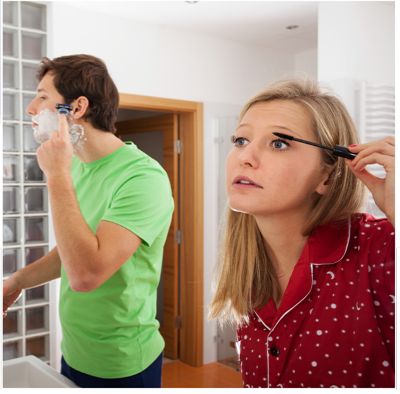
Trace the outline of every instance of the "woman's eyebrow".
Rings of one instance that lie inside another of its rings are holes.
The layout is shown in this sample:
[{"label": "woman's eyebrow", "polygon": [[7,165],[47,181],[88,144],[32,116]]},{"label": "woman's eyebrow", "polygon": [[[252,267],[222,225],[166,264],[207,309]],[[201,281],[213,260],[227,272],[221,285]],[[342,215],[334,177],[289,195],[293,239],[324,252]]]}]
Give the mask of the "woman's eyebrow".
[{"label": "woman's eyebrow", "polygon": [[[279,125],[273,125],[268,127],[268,131],[269,133],[270,129],[276,129],[283,130],[289,132],[289,134],[294,136],[295,137],[299,138],[303,138],[304,136],[300,134],[285,126]],[[242,124],[241,124],[237,127],[236,131],[243,127],[245,128],[250,127],[251,127],[251,125],[244,123]],[[286,134],[288,134],[287,132]]]},{"label": "woman's eyebrow", "polygon": [[296,136],[300,138],[304,137],[300,135],[291,129],[287,127],[280,125],[276,125],[272,126],[272,128],[276,128],[282,130],[288,131],[290,135],[292,135]]}]

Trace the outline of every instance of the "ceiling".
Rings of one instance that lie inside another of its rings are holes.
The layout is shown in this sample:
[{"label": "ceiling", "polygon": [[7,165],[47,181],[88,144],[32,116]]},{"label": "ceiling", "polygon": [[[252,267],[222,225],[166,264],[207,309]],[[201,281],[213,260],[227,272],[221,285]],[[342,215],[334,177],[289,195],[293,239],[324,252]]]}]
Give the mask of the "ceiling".
[{"label": "ceiling", "polygon": [[[199,1],[194,3],[185,1],[69,1],[64,4],[130,19],[136,21],[189,31],[196,33],[253,45],[272,48],[291,53],[295,53],[311,49],[317,48],[318,8],[318,1]],[[289,30],[286,26],[297,25],[298,28]]]}]

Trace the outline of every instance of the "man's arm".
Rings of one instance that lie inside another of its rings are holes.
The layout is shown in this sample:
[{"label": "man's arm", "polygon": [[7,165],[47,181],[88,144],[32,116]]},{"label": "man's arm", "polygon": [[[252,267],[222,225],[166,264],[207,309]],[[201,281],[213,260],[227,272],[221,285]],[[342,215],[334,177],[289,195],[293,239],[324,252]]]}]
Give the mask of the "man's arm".
[{"label": "man's arm", "polygon": [[19,270],[13,274],[7,280],[3,282],[3,316],[4,318],[4,313],[16,300],[19,296],[22,290],[25,289],[35,287],[48,282],[61,276],[61,262],[56,246],[50,252],[40,259],[33,263]]},{"label": "man's arm", "polygon": [[68,131],[68,125],[65,115],[59,115],[59,131],[53,131],[50,139],[42,144],[37,150],[37,156],[40,168],[46,175],[52,213],[54,229],[59,255],[69,280],[72,290],[79,292],[88,292],[97,288],[115,273],[129,258],[137,249],[142,241],[138,236],[121,226],[107,221],[100,222],[94,234],[86,222],[80,210],[70,172],[73,154],[73,149]]},{"label": "man's arm", "polygon": [[86,222],[80,210],[72,180],[68,173],[63,176],[48,178],[48,187],[52,211],[53,225],[59,253],[72,290],[79,292],[89,292],[97,288],[113,275],[132,255],[140,245],[142,240],[132,232],[121,226],[111,222],[105,221],[100,222],[94,234]]}]

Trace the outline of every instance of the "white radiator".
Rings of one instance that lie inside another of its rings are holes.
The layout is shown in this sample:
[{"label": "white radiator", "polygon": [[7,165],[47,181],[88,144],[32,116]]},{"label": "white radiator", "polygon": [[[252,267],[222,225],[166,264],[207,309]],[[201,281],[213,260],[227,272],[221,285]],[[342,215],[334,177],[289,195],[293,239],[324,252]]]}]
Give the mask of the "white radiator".
[{"label": "white radiator", "polygon": [[[383,138],[390,135],[395,136],[395,87],[390,85],[371,83],[365,81],[361,81],[358,98],[359,96],[359,120],[358,125],[361,142],[364,143]],[[371,193],[366,204],[364,211],[371,214],[376,217],[386,217],[378,208],[374,202]],[[383,178],[385,177],[385,172],[382,166],[376,165],[367,166],[368,171],[377,176]]]}]

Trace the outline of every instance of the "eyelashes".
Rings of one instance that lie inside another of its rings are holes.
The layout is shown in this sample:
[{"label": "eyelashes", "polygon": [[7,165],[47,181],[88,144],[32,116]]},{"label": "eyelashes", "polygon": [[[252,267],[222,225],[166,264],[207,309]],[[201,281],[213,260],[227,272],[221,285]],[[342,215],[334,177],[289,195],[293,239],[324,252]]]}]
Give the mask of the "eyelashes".
[{"label": "eyelashes", "polygon": [[246,138],[240,137],[231,136],[231,141],[235,146],[240,147],[246,145],[243,143],[244,144],[239,144],[241,140],[242,141],[244,142],[249,141]]},{"label": "eyelashes", "polygon": [[[289,146],[290,148],[290,143],[286,140],[279,138],[278,138],[271,141],[271,144],[274,149],[274,150],[281,151],[286,150]],[[239,146],[244,146],[244,144],[238,145],[237,142],[244,141],[248,141],[246,138],[242,137],[237,137],[233,135],[231,137],[231,142],[236,146],[241,147]],[[281,148],[277,147],[276,145],[277,143],[282,144],[283,144],[287,147]]]},{"label": "eyelashes", "polygon": [[[288,147],[290,147],[290,142],[289,144],[286,140],[282,139],[276,139],[272,141],[272,145],[276,144],[277,143],[283,144],[287,146]],[[285,150],[288,148],[280,149],[275,146],[274,148],[277,150]]]},{"label": "eyelashes", "polygon": [[242,137],[235,137],[233,134],[230,139],[233,144],[237,144],[235,143]]}]

